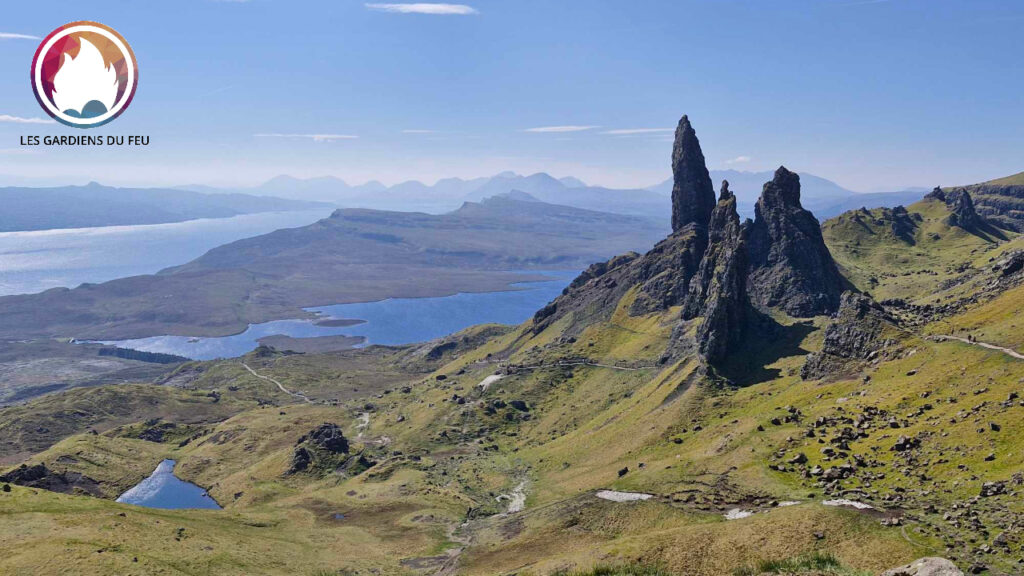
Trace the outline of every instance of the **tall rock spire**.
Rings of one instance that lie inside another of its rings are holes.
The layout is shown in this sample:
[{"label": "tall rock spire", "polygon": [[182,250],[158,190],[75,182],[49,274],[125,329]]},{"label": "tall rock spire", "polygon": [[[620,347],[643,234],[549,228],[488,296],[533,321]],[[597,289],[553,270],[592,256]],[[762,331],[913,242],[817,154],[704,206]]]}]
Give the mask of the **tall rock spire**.
[{"label": "tall rock spire", "polygon": [[745,318],[748,305],[746,286],[748,259],[746,241],[747,230],[740,222],[736,206],[736,197],[728,190],[728,181],[723,181],[720,198],[711,215],[709,226],[709,242],[697,273],[690,282],[682,313],[684,319],[691,319],[702,315],[704,319],[697,331],[696,338],[699,352],[712,363],[721,360],[741,341],[745,331]]},{"label": "tall rock spire", "polygon": [[716,203],[713,186],[697,136],[686,115],[679,122],[675,135],[675,140],[672,157],[672,165],[674,181],[672,196],[672,231],[676,232],[691,224],[695,224],[702,229],[706,228]]},{"label": "tall rock spire", "polygon": [[781,167],[775,172],[773,180],[764,185],[762,193],[755,206],[755,220],[750,233],[749,248],[751,272],[748,278],[747,289],[752,301],[762,307],[779,307],[792,316],[803,317],[832,313],[838,308],[845,283],[824,242],[819,223],[812,213],[802,208],[800,201],[800,180],[797,174]]}]

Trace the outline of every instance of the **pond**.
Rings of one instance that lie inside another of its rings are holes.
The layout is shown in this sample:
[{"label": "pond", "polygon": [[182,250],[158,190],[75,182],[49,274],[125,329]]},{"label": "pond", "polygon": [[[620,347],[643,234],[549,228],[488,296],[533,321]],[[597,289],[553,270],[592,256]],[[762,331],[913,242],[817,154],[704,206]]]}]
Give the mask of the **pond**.
[{"label": "pond", "polygon": [[170,459],[166,459],[161,462],[150,476],[118,497],[117,502],[151,508],[170,509],[221,509],[217,502],[202,488],[194,484],[182,480],[176,477],[173,472],[176,462]]}]

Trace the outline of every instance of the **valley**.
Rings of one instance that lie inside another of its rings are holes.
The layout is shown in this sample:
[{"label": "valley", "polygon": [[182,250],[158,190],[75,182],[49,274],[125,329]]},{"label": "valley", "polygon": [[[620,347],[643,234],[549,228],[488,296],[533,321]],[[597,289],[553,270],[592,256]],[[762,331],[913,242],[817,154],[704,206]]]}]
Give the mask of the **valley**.
[{"label": "valley", "polygon": [[[359,299],[356,287],[329,287],[329,279],[358,269],[369,293],[438,294],[472,282],[493,290],[524,277],[506,270],[543,270],[565,261],[586,269],[521,325],[476,325],[430,341],[301,354],[263,345],[239,358],[180,362],[137,384],[75,388],[0,409],[0,456],[6,464],[0,501],[0,571],[18,574],[69,566],[80,574],[556,574],[608,565],[622,572],[706,575],[759,574],[767,561],[794,567],[792,574],[875,574],[925,556],[943,556],[971,574],[1011,575],[1021,573],[1024,395],[1024,238],[1004,220],[988,218],[969,189],[939,189],[904,207],[853,210],[821,223],[801,202],[801,176],[780,167],[763,186],[752,220],[740,221],[737,197],[725,182],[717,198],[694,127],[683,117],[675,134],[670,234],[614,237],[621,247],[606,253],[620,217],[542,205],[567,233],[549,235],[550,220],[514,234],[535,202],[500,197],[439,217],[344,210],[316,224],[230,244],[181,267],[127,283],[0,302],[0,316],[13,319],[9,334],[127,336],[148,332],[216,335],[277,314],[299,317],[314,298]],[[113,500],[169,458],[180,478],[206,490],[224,510],[165,510],[128,506]],[[443,270],[432,285],[371,284],[370,259],[395,262],[394,275]],[[144,317],[160,307],[142,294],[176,294],[177,286],[196,304],[173,320]],[[17,321],[30,306],[79,311],[80,321]],[[465,250],[445,250],[451,219],[469,222]],[[257,290],[226,290],[241,274],[271,278]],[[124,307],[138,297],[124,318],[96,317]],[[323,253],[323,237],[347,250]],[[204,303],[205,283],[219,291]]]}]

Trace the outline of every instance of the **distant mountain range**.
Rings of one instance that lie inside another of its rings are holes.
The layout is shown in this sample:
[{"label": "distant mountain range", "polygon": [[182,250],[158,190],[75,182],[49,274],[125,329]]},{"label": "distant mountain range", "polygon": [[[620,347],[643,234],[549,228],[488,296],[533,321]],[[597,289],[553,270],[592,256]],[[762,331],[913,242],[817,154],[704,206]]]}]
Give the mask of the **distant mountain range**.
[{"label": "distant mountain range", "polygon": [[[524,192],[543,202],[612,213],[658,218],[664,215],[668,203],[663,194],[641,189],[612,189],[587,185],[583,180],[572,177],[557,179],[545,173],[539,173],[526,176],[510,172],[503,172],[494,176],[471,179],[447,178],[430,185],[414,180],[403,182],[389,187],[375,181],[353,186],[340,179],[331,176],[305,179],[282,175],[253,188],[225,190],[219,191],[272,196],[299,200],[330,202],[342,207],[405,211],[418,211],[437,214],[457,209],[464,201],[479,201],[486,198],[515,191]],[[184,186],[187,190],[211,192],[216,190],[203,186]]]},{"label": "distant mountain range", "polygon": [[117,188],[91,183],[85,186],[71,186],[47,188],[32,188],[16,187],[0,188],[0,232],[109,226],[171,223],[201,218],[222,218],[251,213],[321,209],[330,205],[322,203],[239,193],[221,193],[213,194],[177,189],[141,188]]},{"label": "distant mountain range", "polygon": [[[591,185],[573,176],[557,178],[543,172],[530,175],[522,175],[508,171],[488,177],[470,179],[446,178],[430,186],[414,179],[388,187],[376,180],[355,186],[333,176],[304,179],[281,175],[253,188],[220,190],[202,186],[185,186],[181,188],[201,192],[230,192],[272,196],[298,200],[328,202],[344,207],[441,213],[455,209],[465,201],[478,201],[489,197],[514,191],[524,192],[543,202],[599,211],[662,219],[667,210],[672,187],[671,178],[645,189],[614,189]],[[801,173],[801,181],[804,191],[804,204],[822,220],[856,208],[890,207],[919,200],[927,190],[920,189],[868,194],[851,191],[827,179],[808,173]],[[738,198],[738,209],[741,216],[752,217],[754,204],[764,183],[772,179],[772,172],[746,172],[734,170],[711,171],[712,180],[717,184],[724,179],[729,181]]]}]

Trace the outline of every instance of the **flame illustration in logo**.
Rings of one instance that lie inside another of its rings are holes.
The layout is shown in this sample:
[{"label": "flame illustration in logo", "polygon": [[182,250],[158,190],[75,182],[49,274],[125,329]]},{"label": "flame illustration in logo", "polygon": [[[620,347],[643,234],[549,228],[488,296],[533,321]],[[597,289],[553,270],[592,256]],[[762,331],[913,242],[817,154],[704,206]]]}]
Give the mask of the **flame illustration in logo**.
[{"label": "flame illustration in logo", "polygon": [[95,22],[76,22],[61,27],[47,36],[40,45],[32,64],[32,84],[37,99],[44,110],[57,121],[70,126],[88,128],[102,125],[114,119],[124,111],[133,98],[137,86],[138,72],[134,54],[123,37],[111,28]]},{"label": "flame illustration in logo", "polygon": [[83,118],[91,118],[105,113],[113,107],[117,98],[118,88],[117,74],[113,67],[105,64],[103,56],[97,48],[85,38],[81,38],[78,56],[74,57],[67,53],[63,55],[63,63],[54,77],[52,99],[57,108],[67,114]]}]

